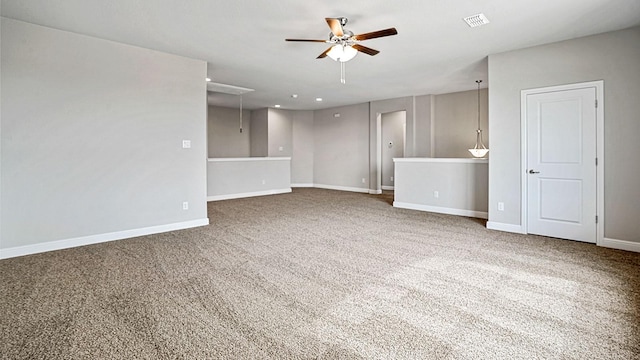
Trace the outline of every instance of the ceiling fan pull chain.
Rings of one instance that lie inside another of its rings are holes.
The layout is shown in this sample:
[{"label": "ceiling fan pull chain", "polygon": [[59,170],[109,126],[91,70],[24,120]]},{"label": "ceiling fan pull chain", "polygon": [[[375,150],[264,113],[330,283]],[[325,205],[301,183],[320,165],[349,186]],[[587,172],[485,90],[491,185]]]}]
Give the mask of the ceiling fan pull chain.
[{"label": "ceiling fan pull chain", "polygon": [[341,82],[342,84],[346,84],[346,78],[345,80],[346,75],[345,68],[345,62],[340,62],[341,66]]}]

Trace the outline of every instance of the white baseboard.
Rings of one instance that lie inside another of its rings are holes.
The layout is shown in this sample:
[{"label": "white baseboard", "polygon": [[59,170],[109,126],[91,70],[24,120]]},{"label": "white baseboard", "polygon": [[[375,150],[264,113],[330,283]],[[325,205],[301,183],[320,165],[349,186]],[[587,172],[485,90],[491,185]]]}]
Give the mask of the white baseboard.
[{"label": "white baseboard", "polygon": [[502,223],[490,221],[488,221],[486,225],[487,229],[502,231],[523,234],[525,234],[521,225],[518,225]]},{"label": "white baseboard", "polygon": [[352,187],[338,186],[330,185],[318,184],[314,184],[314,187],[317,188],[328,189],[333,190],[346,191],[364,193],[369,193],[369,189]]},{"label": "white baseboard", "polygon": [[418,204],[399,202],[394,201],[393,206],[399,208],[431,212],[439,213],[462,216],[479,218],[486,219],[488,218],[488,213],[484,212],[471,210],[450,208],[433,206]]},{"label": "white baseboard", "polygon": [[[291,184],[291,188],[318,188],[334,190],[343,191],[355,192],[364,193],[374,194],[375,195],[382,194],[382,190],[376,190],[366,189],[351,187],[328,185],[309,183],[298,183],[296,184]],[[394,190],[391,186],[389,190]],[[383,187],[384,190],[387,190],[386,187]]]},{"label": "white baseboard", "polygon": [[387,186],[383,185],[382,187],[381,185],[382,190],[394,190],[394,186]]},{"label": "white baseboard", "polygon": [[640,242],[635,242],[624,240],[620,240],[608,238],[604,238],[601,243],[596,244],[599,246],[616,249],[629,251],[636,252],[640,252]]},{"label": "white baseboard", "polygon": [[80,237],[35,244],[2,249],[0,255],[0,259],[10,258],[76,247],[129,238],[154,234],[196,227],[209,225],[209,218],[195,220],[142,228]]},{"label": "white baseboard", "polygon": [[230,194],[210,196],[207,197],[207,201],[216,201],[234,199],[251,197],[271,195],[279,194],[288,193],[292,192],[291,188],[286,189],[279,189],[260,191],[244,193]]}]

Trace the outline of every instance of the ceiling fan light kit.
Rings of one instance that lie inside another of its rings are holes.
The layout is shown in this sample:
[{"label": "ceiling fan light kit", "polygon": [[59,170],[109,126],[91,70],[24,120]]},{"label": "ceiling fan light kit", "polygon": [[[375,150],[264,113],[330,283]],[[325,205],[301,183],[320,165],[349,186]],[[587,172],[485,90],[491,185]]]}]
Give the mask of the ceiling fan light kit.
[{"label": "ceiling fan light kit", "polygon": [[380,52],[377,50],[360,45],[358,42],[365,40],[393,35],[397,35],[397,30],[392,28],[356,35],[352,32],[343,28],[349,20],[345,17],[339,17],[335,18],[324,18],[331,30],[328,40],[304,39],[285,39],[285,41],[304,42],[322,42],[332,44],[332,46],[319,55],[317,59],[328,57],[336,61],[341,63],[341,83],[346,83],[345,78],[345,64],[356,56],[358,52],[362,52],[368,55],[373,56]]},{"label": "ceiling fan light kit", "polygon": [[326,55],[335,61],[346,62],[352,59],[357,55],[358,51],[351,46],[341,44],[337,44],[332,47]]}]

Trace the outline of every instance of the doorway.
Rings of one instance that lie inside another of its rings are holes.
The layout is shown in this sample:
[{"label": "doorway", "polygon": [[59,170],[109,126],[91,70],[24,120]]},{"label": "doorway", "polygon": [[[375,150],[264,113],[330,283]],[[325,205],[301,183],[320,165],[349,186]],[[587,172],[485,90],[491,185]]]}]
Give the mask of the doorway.
[{"label": "doorway", "polygon": [[394,174],[395,168],[393,158],[403,158],[405,153],[406,131],[406,110],[381,114],[381,190],[394,190]]},{"label": "doorway", "polygon": [[523,189],[523,223],[527,233],[587,242],[596,243],[599,237],[599,219],[602,215],[602,204],[600,200],[602,192],[602,157],[599,153],[602,148],[602,124],[603,120],[602,101],[602,81],[528,90],[522,92]]}]

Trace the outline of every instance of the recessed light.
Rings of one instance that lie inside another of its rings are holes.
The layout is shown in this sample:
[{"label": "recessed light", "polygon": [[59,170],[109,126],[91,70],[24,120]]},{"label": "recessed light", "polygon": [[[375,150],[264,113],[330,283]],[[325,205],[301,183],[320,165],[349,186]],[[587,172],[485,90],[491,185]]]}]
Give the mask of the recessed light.
[{"label": "recessed light", "polygon": [[207,77],[206,80],[207,82],[211,82],[213,80],[211,78]]},{"label": "recessed light", "polygon": [[273,106],[276,108],[280,108],[282,106],[278,104],[277,104]]},{"label": "recessed light", "polygon": [[298,94],[292,94],[291,97],[295,99],[296,98],[298,98]]},{"label": "recessed light", "polygon": [[324,100],[321,98],[318,98],[314,99],[318,102],[320,102]]}]

